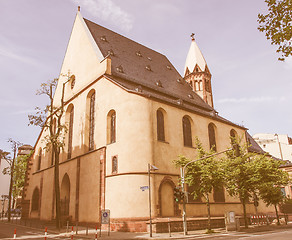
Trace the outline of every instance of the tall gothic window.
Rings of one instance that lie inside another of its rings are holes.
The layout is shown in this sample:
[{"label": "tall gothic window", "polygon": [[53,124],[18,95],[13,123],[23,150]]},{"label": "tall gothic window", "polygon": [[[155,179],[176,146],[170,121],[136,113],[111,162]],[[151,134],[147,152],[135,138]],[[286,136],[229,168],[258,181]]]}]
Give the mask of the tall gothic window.
[{"label": "tall gothic window", "polygon": [[240,149],[236,139],[237,134],[235,130],[233,128],[230,132],[231,142],[232,147],[235,151],[235,154],[238,155],[239,155],[239,153]]},{"label": "tall gothic window", "polygon": [[117,173],[118,169],[118,161],[117,156],[114,156],[112,159],[112,173],[115,174]]},{"label": "tall gothic window", "polygon": [[93,150],[94,148],[94,134],[95,120],[94,115],[95,117],[95,93],[93,93],[90,97],[90,104],[89,121],[89,150]]},{"label": "tall gothic window", "polygon": [[161,110],[157,110],[157,140],[161,141],[165,141],[165,137],[164,122],[164,116],[162,111]]},{"label": "tall gothic window", "polygon": [[223,186],[219,186],[221,187],[214,188],[213,196],[214,200],[214,202],[225,202],[224,188]]},{"label": "tall gothic window", "polygon": [[113,110],[112,110],[108,113],[107,118],[107,143],[110,144],[116,142],[116,112]]},{"label": "tall gothic window", "polygon": [[188,117],[186,116],[184,116],[182,120],[183,130],[183,134],[184,146],[192,147],[192,138],[191,127],[191,123]]},{"label": "tall gothic window", "polygon": [[40,147],[38,158],[37,167],[37,171],[39,171],[41,167],[42,154],[42,150]]},{"label": "tall gothic window", "polygon": [[217,151],[216,144],[215,128],[214,124],[210,123],[208,126],[209,141],[210,149],[214,150],[212,151]]},{"label": "tall gothic window", "polygon": [[67,156],[69,160],[72,156],[72,148],[73,132],[73,126],[74,112],[74,108],[73,105],[69,112],[69,120],[68,137],[68,156]]},{"label": "tall gothic window", "polygon": [[39,209],[39,192],[38,188],[35,188],[33,192],[32,200],[31,211],[38,211]]},{"label": "tall gothic window", "polygon": [[198,188],[198,184],[194,184],[196,185],[190,185],[192,186],[187,185],[188,198],[188,202],[191,203],[198,203],[202,202],[202,200],[200,196],[199,196],[196,198],[193,197],[195,196],[191,193],[193,192]]}]

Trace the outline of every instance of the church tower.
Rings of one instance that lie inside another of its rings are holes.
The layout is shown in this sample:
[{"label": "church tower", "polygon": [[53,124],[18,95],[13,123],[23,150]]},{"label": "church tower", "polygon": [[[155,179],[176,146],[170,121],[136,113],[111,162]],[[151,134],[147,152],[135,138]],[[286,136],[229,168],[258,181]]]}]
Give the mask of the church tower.
[{"label": "church tower", "polygon": [[197,93],[204,101],[212,107],[214,107],[213,104],[213,100],[211,82],[211,74],[207,66],[207,64],[194,38],[194,34],[191,35],[192,39],[192,40],[190,48],[187,57],[184,70],[184,78],[187,82],[191,84],[193,91]]}]

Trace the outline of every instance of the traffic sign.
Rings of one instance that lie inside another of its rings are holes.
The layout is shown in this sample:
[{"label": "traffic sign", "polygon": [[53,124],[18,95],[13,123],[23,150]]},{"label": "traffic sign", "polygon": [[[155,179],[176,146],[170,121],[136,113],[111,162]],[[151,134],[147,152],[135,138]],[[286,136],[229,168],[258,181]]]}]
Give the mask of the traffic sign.
[{"label": "traffic sign", "polygon": [[142,186],[139,188],[143,191],[150,189],[149,188],[149,186]]},{"label": "traffic sign", "polygon": [[108,209],[104,209],[106,210],[102,210],[101,213],[101,224],[109,224],[110,220],[110,210]]}]

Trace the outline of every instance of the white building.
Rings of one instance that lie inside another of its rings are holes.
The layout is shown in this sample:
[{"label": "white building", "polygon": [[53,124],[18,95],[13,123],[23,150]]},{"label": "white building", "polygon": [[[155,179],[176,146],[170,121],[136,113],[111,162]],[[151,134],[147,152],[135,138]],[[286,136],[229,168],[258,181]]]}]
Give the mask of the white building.
[{"label": "white building", "polygon": [[259,133],[254,135],[253,136],[254,140],[260,145],[262,149],[270,154],[275,157],[280,159],[292,161],[292,138],[290,137],[286,134],[273,134]]}]

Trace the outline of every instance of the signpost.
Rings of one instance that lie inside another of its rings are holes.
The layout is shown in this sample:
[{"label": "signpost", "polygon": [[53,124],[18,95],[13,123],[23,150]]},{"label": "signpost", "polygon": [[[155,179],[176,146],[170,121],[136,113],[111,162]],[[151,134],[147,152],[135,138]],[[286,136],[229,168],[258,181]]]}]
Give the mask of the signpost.
[{"label": "signpost", "polygon": [[102,224],[108,224],[108,237],[110,234],[110,211],[109,209],[105,209],[101,211],[101,219],[100,234],[100,238],[101,236],[101,230]]}]

